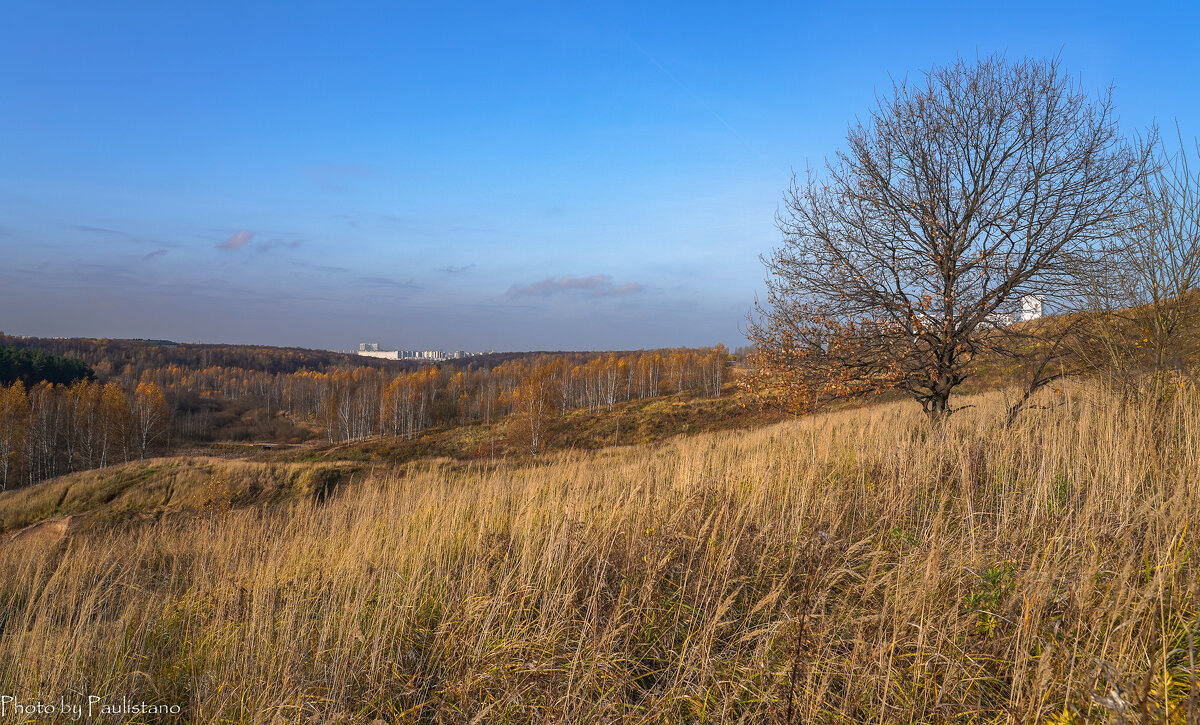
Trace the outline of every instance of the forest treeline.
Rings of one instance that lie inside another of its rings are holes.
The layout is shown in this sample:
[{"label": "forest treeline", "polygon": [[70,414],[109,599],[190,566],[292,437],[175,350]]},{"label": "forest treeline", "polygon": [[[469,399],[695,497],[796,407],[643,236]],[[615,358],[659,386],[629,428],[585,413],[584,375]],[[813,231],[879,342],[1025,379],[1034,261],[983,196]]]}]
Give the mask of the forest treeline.
[{"label": "forest treeline", "polygon": [[32,483],[66,473],[142,458],[164,440],[171,424],[171,410],[160,387],[152,383],[139,383],[129,390],[113,382],[104,383],[83,378],[70,385],[41,381],[27,391],[21,380],[0,388],[0,490]]},{"label": "forest treeline", "polygon": [[727,351],[722,346],[697,350],[679,349],[616,354],[560,353],[525,356],[490,367],[469,366],[459,370],[430,366],[400,373],[366,366],[282,374],[238,368],[212,367],[192,371],[173,366],[144,370],[138,382],[158,384],[174,402],[177,434],[196,440],[210,440],[216,401],[253,404],[261,421],[279,420],[316,429],[331,443],[379,435],[410,438],[433,426],[461,424],[477,421],[488,423],[514,412],[537,415],[577,408],[596,409],[629,400],[650,398],[665,393],[719,396],[727,364]]},{"label": "forest treeline", "polygon": [[11,345],[0,346],[0,383],[5,385],[20,381],[28,388],[42,381],[59,384],[68,385],[80,379],[95,379],[95,373],[85,362],[80,359],[55,355],[40,349],[21,348]]},{"label": "forest treeline", "polygon": [[[28,388],[21,380],[0,388],[0,488],[25,485],[54,476],[106,465],[183,445],[220,440],[299,442],[316,437],[335,443],[377,436],[411,440],[432,427],[494,422],[512,414],[508,432],[519,445],[536,454],[542,445],[543,430],[553,417],[577,408],[596,410],[622,402],[667,394],[718,397],[725,379],[729,356],[723,345],[712,348],[606,353],[549,353],[520,356],[492,366],[430,366],[407,370],[374,364],[279,371],[293,363],[258,360],[255,368],[218,365],[145,364],[135,358],[117,366],[109,357],[96,360],[97,379],[80,379],[70,385],[40,382]],[[78,353],[65,343],[60,351]]]},{"label": "forest treeline", "polygon": [[[100,378],[137,378],[143,370],[172,365],[188,369],[199,369],[211,367],[228,367],[276,373],[287,373],[309,370],[321,371],[348,366],[374,367],[381,369],[394,369],[418,364],[368,358],[336,351],[249,345],[182,343],[166,340],[87,338],[43,338],[5,335],[0,332],[0,345],[42,354],[48,354],[80,360],[90,366]],[[512,357],[520,353],[499,353],[496,357]]]}]

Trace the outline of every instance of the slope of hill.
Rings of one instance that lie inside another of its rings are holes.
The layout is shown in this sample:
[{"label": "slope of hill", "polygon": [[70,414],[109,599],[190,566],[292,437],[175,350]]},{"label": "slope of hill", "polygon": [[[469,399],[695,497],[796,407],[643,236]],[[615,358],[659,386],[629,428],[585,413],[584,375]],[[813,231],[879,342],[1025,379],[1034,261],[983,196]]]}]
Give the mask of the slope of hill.
[{"label": "slope of hill", "polygon": [[[65,546],[27,535],[0,545],[0,693],[93,692],[104,699],[180,705],[177,722],[616,722],[759,722],[791,712],[794,722],[1022,722],[1175,721],[1200,714],[1194,664],[1200,597],[1195,471],[1200,460],[1200,396],[1187,384],[1136,405],[1088,385],[1067,387],[1014,429],[1000,429],[1001,394],[981,395],[943,430],[932,430],[911,403],[889,403],[743,431],[716,432],[594,451],[570,450],[509,462],[432,460],[357,474],[328,495],[285,495],[269,506],[207,506],[200,516],[119,517],[117,526],[64,526]],[[272,471],[276,488],[313,463],[196,461],[175,463],[174,480],[198,490],[228,465]]]},{"label": "slope of hill", "polygon": [[[530,457],[529,449],[510,433],[511,419],[489,424],[474,424],[437,428],[410,440],[385,436],[333,445],[312,441],[302,445],[226,442],[183,450],[179,455],[130,462],[55,478],[24,488],[0,492],[0,536],[49,518],[73,516],[72,530],[126,520],[205,511],[214,506],[267,506],[301,500],[324,487],[354,480],[365,470],[397,470],[409,464],[426,461],[495,463],[511,458],[519,462]],[[616,404],[610,409],[569,411],[548,424],[542,449],[551,451],[588,450],[665,441],[677,436],[777,423],[781,415],[748,408],[745,396],[735,395],[716,399],[670,396]]]},{"label": "slope of hill", "polygon": [[249,506],[263,507],[315,497],[324,498],[338,486],[361,474],[364,467],[343,461],[319,464],[267,463],[209,457],[181,456],[138,461],[67,475],[25,488],[0,493],[0,537],[50,518],[73,517],[72,531],[86,521],[86,529],[110,527],[183,513],[195,513]]}]

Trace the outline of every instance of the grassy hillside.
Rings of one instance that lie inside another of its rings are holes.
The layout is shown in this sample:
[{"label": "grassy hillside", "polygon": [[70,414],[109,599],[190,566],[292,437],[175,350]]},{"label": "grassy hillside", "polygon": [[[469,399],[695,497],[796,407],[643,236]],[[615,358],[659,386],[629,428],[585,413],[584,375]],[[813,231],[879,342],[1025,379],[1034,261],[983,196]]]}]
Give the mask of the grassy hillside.
[{"label": "grassy hillside", "polygon": [[[781,722],[791,708],[793,722],[1117,722],[1184,722],[1200,713],[1194,663],[1200,596],[1196,513],[1200,510],[1200,398],[1190,389],[1177,389],[1149,404],[1129,405],[1085,386],[1068,390],[1010,431],[993,426],[1004,401],[989,393],[938,432],[907,402],[839,412],[750,431],[720,432],[595,451],[562,451],[524,462],[434,460],[368,473],[326,495],[281,496],[275,505],[200,505],[201,514],[120,519],[121,524],[77,528],[55,545],[30,535],[0,544],[0,692],[31,700],[39,693],[87,693],[182,706],[182,714],[148,720],[163,722]],[[193,491],[235,469],[279,489],[313,463],[155,461]],[[140,489],[112,481],[110,506]]]},{"label": "grassy hillside", "polygon": [[[511,435],[509,417],[496,422],[435,428],[411,440],[386,436],[333,445],[314,441],[300,445],[223,442],[188,449],[183,455],[142,460],[66,475],[26,488],[0,492],[0,536],[47,519],[71,516],[70,531],[137,520],[206,512],[216,507],[274,506],[315,496],[322,497],[335,488],[362,479],[368,472],[397,471],[423,461],[468,463],[530,458],[529,448]],[[717,399],[667,396],[641,401],[631,401],[592,411],[572,409],[548,422],[543,447],[548,450],[595,450],[616,445],[638,445],[706,431],[736,429],[778,421],[781,415],[751,408],[745,395],[732,395]]]},{"label": "grassy hillside", "polygon": [[140,461],[64,476],[30,487],[0,493],[0,536],[52,517],[71,516],[76,518],[73,529],[86,520],[90,529],[184,513],[193,513],[244,506],[266,506],[313,497],[324,498],[338,486],[361,473],[363,467],[340,462],[319,465],[273,464],[206,457],[175,457]]},{"label": "grassy hillside", "polygon": [[[731,391],[723,397],[667,396],[624,402],[595,410],[575,409],[549,415],[540,445],[546,450],[593,450],[614,446],[634,445],[666,440],[676,436],[760,426],[779,421],[786,416],[781,412],[760,410],[748,394]],[[512,431],[513,419],[506,417],[487,425],[480,422],[432,429],[411,440],[385,436],[333,446],[305,446],[280,449],[257,455],[262,460],[314,461],[353,460],[389,465],[433,457],[445,457],[464,461],[529,456],[529,447]]]}]

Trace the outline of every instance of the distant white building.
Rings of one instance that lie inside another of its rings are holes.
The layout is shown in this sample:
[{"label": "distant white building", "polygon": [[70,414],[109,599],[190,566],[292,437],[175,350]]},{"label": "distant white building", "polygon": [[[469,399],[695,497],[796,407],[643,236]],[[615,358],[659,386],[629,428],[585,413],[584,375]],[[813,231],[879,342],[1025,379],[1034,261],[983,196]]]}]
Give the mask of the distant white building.
[{"label": "distant white building", "polygon": [[983,325],[987,327],[1005,327],[1018,322],[1024,322],[1038,319],[1044,316],[1044,295],[1025,295],[1018,299],[1019,310],[1016,314],[1010,313],[994,313],[988,316]]},{"label": "distant white building", "polygon": [[399,351],[380,351],[378,343],[360,343],[358,349],[357,354],[361,356],[384,359],[389,359],[396,360],[400,359]]},{"label": "distant white building", "polygon": [[369,342],[359,343],[357,354],[361,356],[383,359],[398,360],[443,361],[453,359],[458,359],[480,355],[486,353],[458,351],[451,353],[439,350],[379,350],[379,343]]},{"label": "distant white building", "polygon": [[1020,300],[1020,306],[1019,321],[1028,321],[1038,319],[1042,317],[1044,313],[1044,295],[1024,295]]}]

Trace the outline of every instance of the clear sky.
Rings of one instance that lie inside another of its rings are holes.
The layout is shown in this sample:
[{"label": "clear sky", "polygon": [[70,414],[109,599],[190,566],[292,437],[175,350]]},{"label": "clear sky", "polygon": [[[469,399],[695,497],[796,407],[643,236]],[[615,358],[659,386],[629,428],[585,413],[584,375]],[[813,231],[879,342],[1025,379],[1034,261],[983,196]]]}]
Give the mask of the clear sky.
[{"label": "clear sky", "polygon": [[0,332],[45,336],[141,337],[347,349],[366,339],[388,348],[498,349],[617,349],[744,342],[739,329],[763,280],[758,256],[778,243],[773,217],[792,170],[820,164],[839,147],[849,121],[867,111],[890,80],[963,55],[1053,56],[1091,88],[1114,84],[1124,130],[1179,121],[1186,135],[1200,134],[1200,15],[1195,4],[1007,2],[985,3],[310,2],[296,3],[1,1],[0,24]]}]

